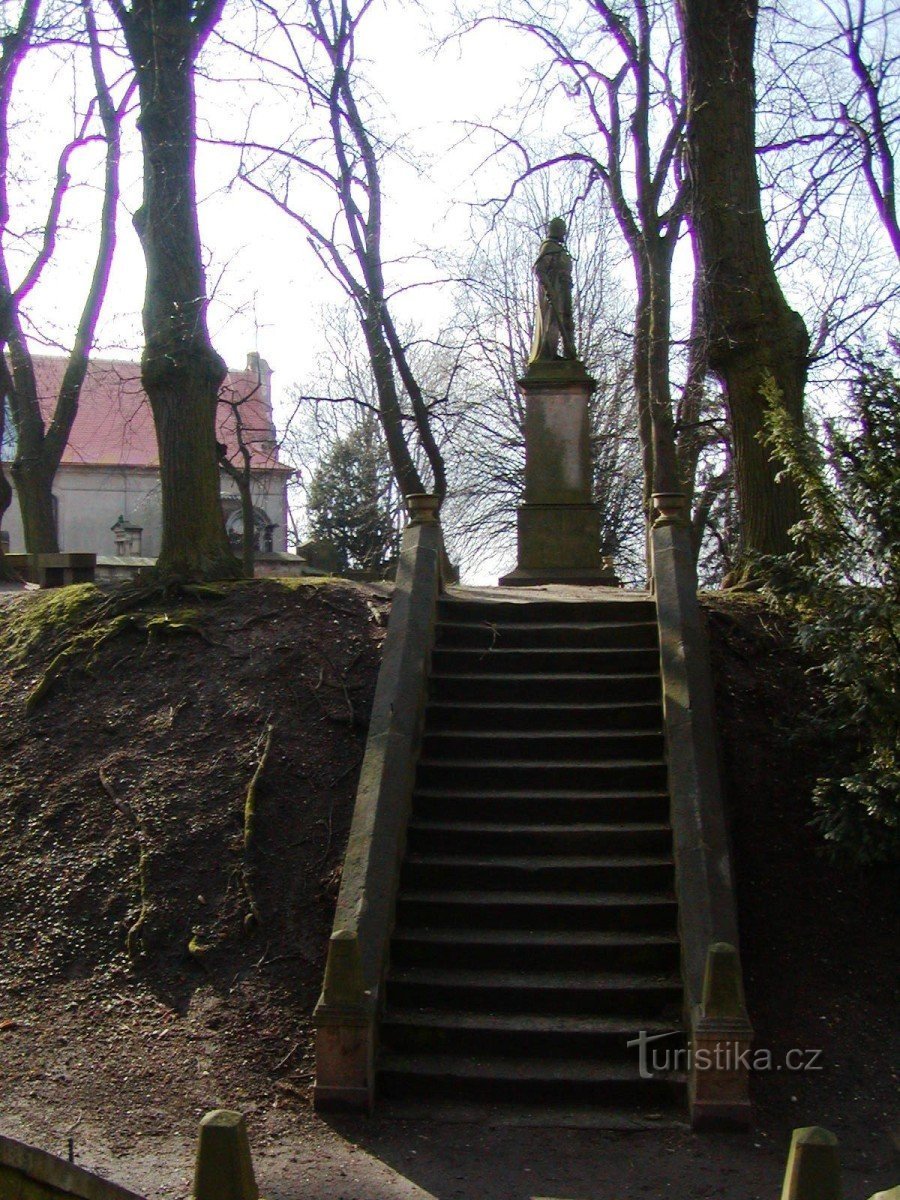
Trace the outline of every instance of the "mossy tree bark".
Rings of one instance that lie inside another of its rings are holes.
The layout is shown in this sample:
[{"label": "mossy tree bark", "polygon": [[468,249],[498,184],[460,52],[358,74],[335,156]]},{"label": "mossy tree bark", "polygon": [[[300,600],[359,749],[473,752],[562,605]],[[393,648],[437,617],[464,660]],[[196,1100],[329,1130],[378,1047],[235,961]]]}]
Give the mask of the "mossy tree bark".
[{"label": "mossy tree bark", "polygon": [[147,265],[143,318],[145,341],[140,377],[152,408],[159,446],[162,506],[162,545],[156,571],[165,579],[218,579],[239,577],[241,568],[228,543],[221,504],[215,421],[219,390],[227,368],[212,346],[207,327],[207,299],[196,206],[194,66],[200,47],[221,13],[224,0],[134,0],[130,8],[115,0],[112,5],[123,30],[138,84],[144,172],[143,203],[134,218]]},{"label": "mossy tree bark", "polygon": [[755,556],[781,554],[793,548],[788,529],[801,518],[800,495],[793,481],[779,476],[782,466],[761,441],[766,403],[762,389],[773,381],[793,422],[801,424],[809,342],[803,319],[789,307],[777,280],[765,231],[755,159],[755,79],[753,65],[758,0],[679,0],[679,13],[684,39],[688,94],[687,153],[691,179],[693,223],[698,242],[709,367],[723,384],[732,428],[735,478],[741,517],[741,557],[737,574],[743,577]]}]

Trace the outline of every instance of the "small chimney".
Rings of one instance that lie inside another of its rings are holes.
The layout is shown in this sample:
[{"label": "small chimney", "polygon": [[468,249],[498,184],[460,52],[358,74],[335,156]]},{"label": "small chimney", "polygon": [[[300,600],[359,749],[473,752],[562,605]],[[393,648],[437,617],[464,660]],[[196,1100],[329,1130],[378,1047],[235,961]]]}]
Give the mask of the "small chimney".
[{"label": "small chimney", "polygon": [[260,356],[258,352],[253,351],[247,354],[247,361],[246,370],[254,374],[260,380],[262,387],[269,391],[271,376],[273,372],[267,361]]}]

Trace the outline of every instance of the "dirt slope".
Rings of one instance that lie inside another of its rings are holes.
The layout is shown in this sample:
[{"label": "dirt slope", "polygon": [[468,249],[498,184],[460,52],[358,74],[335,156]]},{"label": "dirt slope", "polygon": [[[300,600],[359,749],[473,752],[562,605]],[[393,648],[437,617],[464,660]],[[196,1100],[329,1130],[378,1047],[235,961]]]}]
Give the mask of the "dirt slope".
[{"label": "dirt slope", "polygon": [[[186,597],[125,615],[123,630],[86,658],[116,618],[96,619],[98,592],[74,588],[68,597],[30,597],[0,612],[7,629],[0,647],[10,671],[0,684],[0,1030],[4,1111],[45,1108],[54,1139],[72,1121],[112,1130],[123,1146],[148,1131],[193,1127],[198,1114],[219,1100],[248,1108],[305,1102],[311,1072],[309,1015],[316,998],[388,607],[386,592],[348,585],[292,586],[263,582],[227,589],[215,598]],[[24,704],[60,647],[60,621],[72,619],[93,630],[85,648],[28,716]],[[255,790],[256,820],[250,847],[244,845],[246,790],[266,754]]]},{"label": "dirt slope", "polygon": [[786,1127],[820,1124],[839,1133],[848,1155],[861,1164],[889,1163],[898,1148],[900,1077],[900,880],[894,868],[858,870],[830,860],[810,825],[812,787],[836,750],[806,719],[823,704],[812,665],[799,659],[787,627],[756,600],[721,596],[707,598],[724,785],[731,812],[743,957],[749,1005],[759,1047],[770,1049],[776,1066],[792,1048],[809,1052],[797,1060],[812,1064],[812,1069],[794,1072],[783,1069],[756,1073],[753,1082],[760,1126],[773,1134]]}]

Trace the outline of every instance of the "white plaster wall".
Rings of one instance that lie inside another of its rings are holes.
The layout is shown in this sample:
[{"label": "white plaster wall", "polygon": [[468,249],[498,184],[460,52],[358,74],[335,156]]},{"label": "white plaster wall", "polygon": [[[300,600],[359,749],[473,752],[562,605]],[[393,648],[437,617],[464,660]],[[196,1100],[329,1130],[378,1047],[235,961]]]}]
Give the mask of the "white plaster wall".
[{"label": "white plaster wall", "polygon": [[[160,550],[161,524],[159,477],[157,471],[145,468],[95,467],[75,467],[62,465],[58,470],[53,489],[58,502],[59,537],[61,551],[91,551],[100,555],[114,555],[116,551],[112,526],[122,515],[127,523],[142,527],[141,555],[155,558]],[[271,472],[259,472],[255,475],[253,491],[255,504],[266,511],[276,526],[273,547],[277,552],[287,550],[285,489],[281,475]],[[3,521],[3,530],[10,534],[10,552],[25,552],[24,538],[18,502],[15,498]],[[222,475],[221,492],[223,496],[237,496],[237,488],[232,480]]]}]

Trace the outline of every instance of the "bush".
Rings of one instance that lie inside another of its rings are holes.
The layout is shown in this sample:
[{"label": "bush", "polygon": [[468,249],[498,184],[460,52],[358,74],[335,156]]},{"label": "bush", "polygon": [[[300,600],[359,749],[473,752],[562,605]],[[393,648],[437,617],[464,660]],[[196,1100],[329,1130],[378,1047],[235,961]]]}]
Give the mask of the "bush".
[{"label": "bush", "polygon": [[779,608],[793,613],[799,622],[798,641],[820,666],[825,683],[827,708],[819,717],[838,745],[845,748],[840,767],[816,781],[814,823],[831,847],[861,863],[900,860],[900,510],[900,349],[896,343],[888,355],[857,359],[846,418],[826,424],[825,451],[788,421],[775,388],[770,392],[766,439],[803,492],[806,518],[792,530],[797,548],[789,557],[767,562],[768,592]]}]

